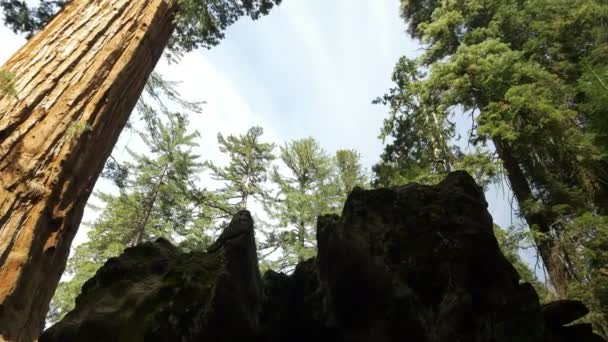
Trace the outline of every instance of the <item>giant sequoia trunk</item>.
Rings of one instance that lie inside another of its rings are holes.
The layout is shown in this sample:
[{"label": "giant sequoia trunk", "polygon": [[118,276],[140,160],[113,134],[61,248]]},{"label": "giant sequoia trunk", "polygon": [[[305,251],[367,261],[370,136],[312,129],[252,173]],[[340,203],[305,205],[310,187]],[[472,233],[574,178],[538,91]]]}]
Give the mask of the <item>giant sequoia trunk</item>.
[{"label": "giant sequoia trunk", "polygon": [[[546,268],[553,286],[557,293],[561,297],[566,297],[567,293],[568,283],[575,278],[557,247],[553,237],[541,238],[535,234],[534,239],[540,255]],[[517,201],[521,207],[528,201],[534,199],[532,191],[524,174],[512,153],[509,145],[500,139],[494,139],[496,150],[506,170],[509,183]],[[526,221],[531,231],[547,235],[551,234],[551,220],[544,215],[539,213],[530,213],[525,210],[521,210]]]},{"label": "giant sequoia trunk", "polygon": [[1,69],[14,75],[16,96],[0,95],[0,340],[33,341],[41,331],[48,305],[65,266],[71,243],[80,223],[86,201],[141,92],[148,77],[161,55],[174,29],[173,18],[176,8],[174,0],[73,0],[49,24],[14,55]]}]

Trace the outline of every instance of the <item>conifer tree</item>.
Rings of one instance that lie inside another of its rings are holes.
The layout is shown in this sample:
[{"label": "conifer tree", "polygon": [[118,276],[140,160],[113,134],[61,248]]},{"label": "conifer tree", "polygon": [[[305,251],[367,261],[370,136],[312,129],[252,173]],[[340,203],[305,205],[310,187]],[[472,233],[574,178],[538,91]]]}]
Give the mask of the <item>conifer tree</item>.
[{"label": "conifer tree", "polygon": [[336,151],[334,159],[335,167],[335,174],[334,178],[336,198],[336,212],[340,213],[347,197],[355,187],[359,187],[364,188],[368,186],[368,177],[366,176],[360,161],[361,155],[355,149],[342,149]]},{"label": "conifer tree", "polygon": [[289,142],[280,148],[280,160],[285,168],[285,172],[281,173],[281,168],[275,166],[271,179],[278,189],[277,196],[266,205],[267,212],[270,217],[278,221],[279,232],[269,243],[276,243],[280,248],[283,254],[277,266],[278,270],[288,270],[294,267],[297,262],[304,260],[316,254],[315,230],[316,220],[319,215],[335,211],[332,188],[332,175],[335,171],[332,159],[319,145],[312,137]]},{"label": "conifer tree", "polygon": [[196,184],[203,165],[192,151],[197,145],[198,132],[189,133],[187,129],[188,122],[183,115],[175,113],[165,113],[163,121],[157,116],[153,124],[148,123],[141,136],[148,150],[146,154],[130,152],[131,160],[120,165],[126,172],[119,174],[123,180],[119,182],[118,194],[100,193],[95,194],[103,203],[100,215],[92,225],[88,235],[88,241],[78,246],[69,260],[67,269],[68,275],[72,277],[69,281],[61,282],[51,304],[51,309],[48,317],[49,321],[56,321],[73,308],[75,298],[80,292],[81,287],[108,258],[118,256],[124,248],[159,238],[164,238],[187,249],[203,248],[210,244],[211,238],[210,230],[218,213],[216,209],[221,203],[210,204],[201,197],[204,192]]},{"label": "conifer tree", "polygon": [[[389,137],[394,139],[386,145],[380,162],[373,166],[375,186],[390,186],[416,182],[424,184],[436,184],[450,171],[463,169],[469,172],[481,186],[486,186],[496,179],[498,166],[492,159],[488,149],[483,145],[465,153],[456,144],[455,124],[452,115],[443,104],[432,89],[428,89],[425,80],[428,74],[420,69],[417,61],[402,57],[395,67],[392,77],[395,86],[386,94],[374,100],[373,103],[388,106],[389,117],[385,119],[380,136],[385,142]],[[468,139],[475,144],[475,136],[471,135]]]},{"label": "conifer tree", "polygon": [[226,137],[218,133],[218,142],[220,151],[229,155],[230,159],[229,164],[224,167],[219,167],[210,162],[208,164],[213,173],[214,179],[224,182],[224,187],[220,189],[220,194],[229,201],[237,200],[237,205],[238,209],[246,209],[248,204],[248,200],[256,197],[262,201],[267,195],[267,191],[264,187],[264,184],[267,180],[271,164],[275,157],[273,153],[275,145],[271,143],[264,143],[260,141],[263,131],[262,127],[256,126],[249,129],[246,134],[237,136],[230,135]]}]

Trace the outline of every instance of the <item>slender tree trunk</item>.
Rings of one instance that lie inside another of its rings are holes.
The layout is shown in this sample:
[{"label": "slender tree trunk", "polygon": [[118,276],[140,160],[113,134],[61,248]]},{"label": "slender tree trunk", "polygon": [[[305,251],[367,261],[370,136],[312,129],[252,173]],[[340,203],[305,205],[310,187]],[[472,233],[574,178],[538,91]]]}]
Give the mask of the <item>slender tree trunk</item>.
[{"label": "slender tree trunk", "polygon": [[167,165],[163,170],[161,175],[158,181],[155,185],[154,191],[151,198],[147,204],[145,211],[143,220],[140,223],[137,233],[136,238],[133,245],[137,246],[142,242],[145,234],[145,228],[149,221],[150,216],[157,198],[165,176],[167,171]]},{"label": "slender tree trunk", "polygon": [[298,229],[298,245],[300,249],[300,252],[298,258],[298,262],[303,262],[304,260],[303,256],[301,255],[301,251],[303,250],[305,246],[306,232],[306,227],[304,222],[300,221]]},{"label": "slender tree trunk", "polygon": [[[498,154],[507,172],[507,176],[512,190],[518,202],[523,215],[531,230],[544,234],[551,235],[551,220],[541,214],[530,213],[521,209],[525,202],[534,199],[530,186],[520,166],[513,155],[509,145],[499,139],[494,138],[494,143]],[[555,244],[553,237],[547,235],[547,238],[541,238],[535,237],[535,243],[549,275],[551,282],[559,297],[565,297],[567,293],[568,283],[574,278],[571,271],[562,258],[562,254]]]},{"label": "slender tree trunk", "polygon": [[247,208],[248,194],[244,194],[241,196],[241,200],[239,206],[241,210],[247,210]]},{"label": "slender tree trunk", "polygon": [[149,75],[156,64],[174,29],[173,19],[176,8],[175,0],[73,0],[40,32],[15,54],[1,69],[14,74],[17,97],[0,94],[0,340],[32,342],[41,332],[50,300],[64,269],[72,240],[79,226],[87,199],[140,94]]},{"label": "slender tree trunk", "polygon": [[[437,115],[435,111],[431,112],[433,119],[434,128],[431,134],[431,140],[433,144],[433,156],[435,163],[440,162],[442,163],[443,170],[434,169],[434,171],[439,173],[440,172],[448,173],[451,171],[452,167],[447,146],[445,146],[445,139],[441,131],[441,126],[437,118]],[[434,132],[438,132],[438,139],[435,139]],[[425,116],[425,121],[426,119],[428,125],[428,118],[429,117]]]}]

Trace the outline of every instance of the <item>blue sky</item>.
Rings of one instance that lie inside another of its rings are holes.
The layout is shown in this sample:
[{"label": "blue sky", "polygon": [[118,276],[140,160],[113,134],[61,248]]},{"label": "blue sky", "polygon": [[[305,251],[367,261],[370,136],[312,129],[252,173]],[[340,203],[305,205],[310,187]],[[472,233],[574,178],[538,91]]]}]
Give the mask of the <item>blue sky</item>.
[{"label": "blue sky", "polygon": [[[389,88],[392,69],[399,55],[415,53],[418,47],[406,37],[398,15],[399,1],[387,0],[374,1],[354,0],[287,0],[267,17],[255,22],[248,19],[241,20],[227,31],[227,38],[220,46],[208,51],[197,51],[187,56],[181,65],[160,68],[167,77],[185,81],[183,95],[207,100],[207,116],[217,116],[220,131],[242,132],[253,124],[262,125],[268,133],[282,141],[313,135],[328,152],[341,148],[356,148],[363,156],[364,164],[369,165],[375,162],[383,147],[377,137],[384,114],[384,108],[371,105],[371,100]],[[215,138],[209,127],[201,127],[203,134],[210,133]]]},{"label": "blue sky", "polygon": [[[386,110],[370,103],[372,99],[384,93],[391,85],[390,79],[393,67],[399,57],[405,55],[412,57],[420,53],[420,47],[405,34],[405,25],[399,18],[399,0],[284,0],[283,4],[266,17],[254,22],[248,19],[242,19],[227,30],[225,41],[211,50],[202,50],[188,53],[179,64],[168,65],[162,60],[157,69],[168,79],[182,82],[179,88],[183,96],[189,99],[206,101],[203,114],[193,119],[193,127],[202,133],[200,153],[202,158],[221,163],[226,160],[217,148],[216,134],[240,134],[253,125],[263,126],[267,140],[281,143],[297,138],[312,136],[330,153],[340,148],[353,148],[361,152],[363,164],[368,168],[377,161],[382,150],[381,141],[377,138]],[[491,212],[496,222],[505,227],[511,225],[511,211],[504,191],[493,188],[487,194]],[[0,30],[0,62],[4,61],[25,42],[2,26]],[[131,143],[133,135],[124,135],[118,147]],[[108,185],[103,182],[99,182],[97,189]],[[80,233],[76,241],[82,241],[85,237]]]}]

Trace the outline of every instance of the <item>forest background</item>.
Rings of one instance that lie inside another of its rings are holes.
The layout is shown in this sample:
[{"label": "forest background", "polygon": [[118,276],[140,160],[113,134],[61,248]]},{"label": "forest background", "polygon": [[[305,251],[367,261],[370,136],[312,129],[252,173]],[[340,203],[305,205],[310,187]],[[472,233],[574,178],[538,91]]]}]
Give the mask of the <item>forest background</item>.
[{"label": "forest background", "polygon": [[[319,145],[311,147],[338,169],[326,173],[339,176],[339,159],[330,160],[339,149],[351,149],[360,153],[361,178],[355,177],[357,185],[368,186],[375,180],[377,185],[392,185],[411,180],[433,182],[433,178],[442,174],[439,169],[458,161],[458,154],[451,155],[454,145],[466,152],[483,152],[492,151],[492,144],[482,145],[481,150],[476,150],[468,139],[471,120],[463,107],[451,119],[456,129],[439,136],[450,146],[436,148],[430,152],[433,158],[449,151],[449,157],[416,160],[421,170],[409,170],[406,175],[387,174],[377,168],[375,175],[371,170],[384,150],[383,141],[378,136],[381,126],[388,143],[400,134],[390,116],[395,114],[395,93],[387,91],[395,86],[390,77],[397,61],[397,71],[406,76],[409,61],[426,53],[429,57],[418,65],[428,67],[438,59],[405,32],[407,28],[400,17],[399,1],[365,1],[362,6],[352,6],[350,1],[334,1],[328,4],[319,1],[287,2],[275,9],[272,14],[256,22],[241,20],[227,30],[228,39],[211,50],[198,51],[188,54],[176,65],[162,61],[157,70],[167,79],[181,82],[174,87],[182,98],[192,101],[204,101],[201,113],[186,113],[185,117],[162,112],[163,124],[151,125],[144,120],[132,119],[132,128],[124,132],[113,156],[118,165],[131,164],[131,176],[137,175],[138,165],[145,165],[146,141],[140,135],[148,136],[148,144],[154,148],[155,134],[183,129],[185,149],[200,157],[201,164],[189,171],[196,186],[220,197],[227,184],[226,179],[217,179],[218,167],[229,166],[229,154],[221,152],[216,133],[225,137],[245,134],[251,126],[263,127],[262,142],[275,143],[276,173],[269,167],[268,177],[270,189],[290,188],[284,177],[289,173],[289,153],[285,153],[296,139],[314,137]],[[497,224],[518,234],[526,223],[517,218],[518,208],[503,175],[489,162],[482,166],[495,178],[486,187],[491,212]],[[101,195],[92,197],[84,219],[89,225],[79,231],[74,247],[87,241],[87,235],[99,220],[109,202]],[[442,25],[454,19],[447,10],[433,25],[427,25],[426,39],[449,55],[449,43],[454,43],[441,35]],[[252,199],[247,205],[262,221],[291,220],[280,216],[281,207],[270,208],[261,200]],[[0,31],[0,39],[3,43],[0,60],[9,56],[25,41],[3,27]],[[118,195],[117,174],[109,172],[110,177],[99,181],[96,187],[98,193]],[[542,281],[546,277],[532,249],[519,249],[528,265]],[[331,195],[340,198],[348,189],[341,189],[328,178]],[[149,186],[136,177],[127,181],[133,188]],[[389,108],[371,104],[372,100],[388,92],[388,96],[375,101],[387,104]],[[50,317],[55,319],[65,312],[65,308],[55,308]],[[184,109],[174,102],[168,106],[169,112]],[[412,18],[424,17],[424,11],[413,9]],[[139,167],[145,183],[145,175],[155,171]],[[338,210],[337,200],[327,206],[328,210]],[[395,161],[385,153],[383,165]],[[79,286],[69,289],[71,299]],[[201,137],[187,134],[197,129]],[[393,78],[397,84],[405,79]]]}]

